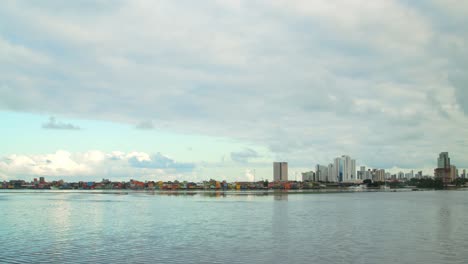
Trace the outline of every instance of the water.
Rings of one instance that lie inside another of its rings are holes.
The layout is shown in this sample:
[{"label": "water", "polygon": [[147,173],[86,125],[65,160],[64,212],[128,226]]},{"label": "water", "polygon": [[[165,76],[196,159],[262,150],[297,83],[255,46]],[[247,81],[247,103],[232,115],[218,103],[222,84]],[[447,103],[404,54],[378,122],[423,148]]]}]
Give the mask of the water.
[{"label": "water", "polygon": [[0,191],[0,263],[373,263],[468,263],[468,206],[466,202],[468,191],[454,191],[398,192],[394,193],[374,192],[323,194],[257,195],[164,195],[147,193],[109,194],[82,192],[22,192]]}]

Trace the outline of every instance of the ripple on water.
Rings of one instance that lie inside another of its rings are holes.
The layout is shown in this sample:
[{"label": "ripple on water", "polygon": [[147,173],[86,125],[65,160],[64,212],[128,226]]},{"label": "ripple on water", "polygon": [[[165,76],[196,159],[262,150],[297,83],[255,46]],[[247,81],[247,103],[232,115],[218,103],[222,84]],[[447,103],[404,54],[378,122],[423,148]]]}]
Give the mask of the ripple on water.
[{"label": "ripple on water", "polygon": [[1,195],[0,254],[0,263],[218,263],[442,263],[462,263],[468,258],[467,247],[468,228],[463,221],[468,218],[468,207],[459,201],[464,198],[462,192],[420,192],[420,193],[389,195],[382,193],[332,195],[296,195],[278,200],[271,196],[235,196],[221,197],[199,196],[95,195],[75,193],[55,194]]}]

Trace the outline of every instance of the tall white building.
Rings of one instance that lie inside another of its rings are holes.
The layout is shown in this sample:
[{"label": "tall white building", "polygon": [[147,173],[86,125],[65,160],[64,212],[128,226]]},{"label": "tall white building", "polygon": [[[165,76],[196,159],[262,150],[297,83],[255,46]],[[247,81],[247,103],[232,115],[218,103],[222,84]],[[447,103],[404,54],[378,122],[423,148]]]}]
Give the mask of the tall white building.
[{"label": "tall white building", "polygon": [[328,177],[327,181],[330,182],[337,182],[337,176],[334,164],[329,164],[328,167]]},{"label": "tall white building", "polygon": [[336,176],[337,181],[340,182],[355,182],[358,180],[356,174],[356,160],[352,159],[348,156],[347,155],[343,155],[343,156],[336,158],[335,159],[333,165],[333,176]]},{"label": "tall white building", "polygon": [[288,181],[288,163],[286,162],[274,162],[273,164],[274,176],[274,178],[273,176],[275,182],[280,181]]}]

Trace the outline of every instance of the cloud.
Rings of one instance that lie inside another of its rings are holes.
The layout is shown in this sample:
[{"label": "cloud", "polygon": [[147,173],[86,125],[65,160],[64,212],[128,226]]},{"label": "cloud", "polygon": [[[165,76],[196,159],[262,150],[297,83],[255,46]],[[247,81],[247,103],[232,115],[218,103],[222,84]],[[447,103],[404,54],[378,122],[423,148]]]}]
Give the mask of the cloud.
[{"label": "cloud", "polygon": [[0,171],[7,175],[14,176],[26,175],[35,176],[43,176],[47,175],[52,176],[67,176],[85,174],[90,173],[90,167],[85,163],[80,162],[80,159],[76,159],[70,152],[60,150],[55,153],[42,155],[10,155],[0,160]]},{"label": "cloud", "polygon": [[0,63],[7,63],[11,65],[17,64],[22,62],[20,61],[27,61],[32,64],[42,66],[46,65],[51,63],[51,59],[46,55],[42,54],[41,52],[35,51],[29,48],[22,45],[16,45],[1,37],[0,35]]},{"label": "cloud", "polygon": [[130,157],[128,161],[131,166],[138,168],[143,168],[166,169],[173,169],[179,171],[191,171],[195,168],[195,164],[189,163],[181,163],[159,153],[150,156],[148,156],[143,159],[139,158],[140,157],[134,156]]},{"label": "cloud", "polygon": [[232,160],[239,163],[245,163],[249,162],[250,159],[257,158],[259,157],[259,155],[255,150],[248,148],[247,148],[242,151],[238,152],[231,152],[230,154],[231,160]]},{"label": "cloud", "polygon": [[246,181],[252,182],[254,181],[259,179],[255,179],[255,172],[254,172],[250,169],[246,169],[245,171],[244,180]]},{"label": "cloud", "polygon": [[136,125],[136,129],[143,130],[153,130],[154,128],[154,124],[152,122],[148,121],[145,121],[141,122]]},{"label": "cloud", "polygon": [[[69,117],[102,120],[134,125],[136,120],[151,120],[155,123],[141,123],[138,128],[152,128],[152,124],[163,124],[168,131],[228,138],[265,147],[276,157],[296,164],[325,163],[342,154],[348,154],[375,167],[392,166],[407,162],[423,168],[442,149],[449,149],[454,156],[467,157],[467,143],[456,141],[468,134],[466,79],[462,75],[466,68],[468,35],[465,25],[468,10],[462,1],[426,1],[332,1],[275,0],[271,1],[213,1],[181,4],[176,1],[103,1],[87,8],[54,2],[34,3],[15,1],[6,3],[0,11],[0,24],[15,24],[15,29],[4,29],[0,38],[0,93],[0,109],[39,113],[55,113]],[[231,159],[240,163],[248,161],[252,153],[242,151],[231,155]]]},{"label": "cloud", "polygon": [[56,121],[55,117],[50,117],[48,122],[43,124],[42,123],[42,128],[47,129],[66,130],[79,130],[82,129],[78,126],[72,125],[74,124],[60,122]]},{"label": "cloud", "polygon": [[146,180],[155,179],[177,179],[192,180],[198,178],[193,173],[195,168],[195,164],[189,163],[177,162],[159,153],[153,155],[143,152],[130,152],[128,153],[117,151],[107,153],[99,150],[93,150],[81,153],[74,153],[63,150],[60,150],[50,154],[30,155],[24,155],[14,154],[0,158],[0,174],[3,179],[13,179],[18,178],[25,179],[42,176],[57,178],[61,177],[74,180],[93,179],[105,177],[116,179],[122,179],[137,178]]}]

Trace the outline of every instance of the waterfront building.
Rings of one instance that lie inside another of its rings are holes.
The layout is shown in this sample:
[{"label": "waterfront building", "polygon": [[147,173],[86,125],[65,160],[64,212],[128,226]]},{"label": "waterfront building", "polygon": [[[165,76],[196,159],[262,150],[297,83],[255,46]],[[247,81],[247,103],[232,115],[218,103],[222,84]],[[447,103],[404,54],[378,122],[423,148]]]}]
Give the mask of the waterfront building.
[{"label": "waterfront building", "polygon": [[340,182],[355,182],[358,180],[356,176],[356,160],[352,159],[348,156],[347,155],[343,155],[343,156],[335,158],[333,165],[333,171],[332,176],[336,176],[337,181]]},{"label": "waterfront building", "polygon": [[331,162],[328,166],[328,176],[327,181],[330,182],[337,182],[337,173],[335,168],[336,168],[334,164],[332,163]]},{"label": "waterfront building", "polygon": [[274,162],[273,165],[274,173],[273,177],[275,182],[280,181],[288,181],[288,163],[286,162]]},{"label": "waterfront building", "polygon": [[329,171],[327,166],[319,165],[319,163],[316,167],[316,177],[317,181],[323,182],[327,182],[329,177]]},{"label": "waterfront building", "polygon": [[374,181],[381,182],[385,181],[385,176],[386,174],[384,169],[377,169],[379,170],[374,170]]},{"label": "waterfront building", "polygon": [[310,181],[317,181],[316,177],[316,173],[312,171],[308,171],[310,172],[306,172],[302,173],[302,180],[303,182]]},{"label": "waterfront building", "polygon": [[330,171],[331,176],[335,179],[336,179],[336,182],[342,182],[342,173],[340,178],[340,167],[341,159],[339,158],[335,158],[333,163],[329,165]]},{"label": "waterfront building", "polygon": [[405,178],[405,174],[404,173],[400,171],[399,173],[398,171],[397,178],[399,180],[401,180]]},{"label": "waterfront building", "polygon": [[463,169],[463,171],[462,178],[465,179],[466,179],[466,169]]},{"label": "waterfront building", "polygon": [[439,154],[438,163],[438,167],[436,168],[444,168],[449,169],[451,165],[450,164],[450,160],[448,152],[442,152]]},{"label": "waterfront building", "polygon": [[367,171],[365,166],[361,166],[359,171],[357,173],[357,179],[362,180],[371,179],[370,175],[370,171]]},{"label": "waterfront building", "polygon": [[456,166],[455,165],[451,165],[450,168],[451,168],[450,171],[450,177],[452,181],[456,179],[457,177],[458,179],[458,170]]},{"label": "waterfront building", "polygon": [[412,169],[411,172],[407,173],[405,173],[405,178],[408,180],[412,179],[413,177],[414,179],[414,172]]},{"label": "waterfront building", "polygon": [[391,179],[391,173],[390,172],[386,172],[385,175],[385,179],[387,180]]},{"label": "waterfront building", "polygon": [[442,152],[441,154],[440,152],[437,162],[438,166],[434,171],[434,177],[441,178],[446,185],[456,179],[456,168],[455,166],[450,164],[450,160],[448,152]]}]

